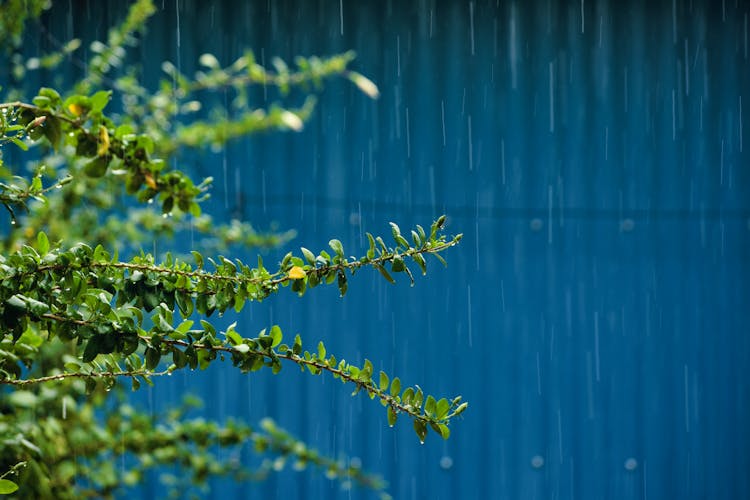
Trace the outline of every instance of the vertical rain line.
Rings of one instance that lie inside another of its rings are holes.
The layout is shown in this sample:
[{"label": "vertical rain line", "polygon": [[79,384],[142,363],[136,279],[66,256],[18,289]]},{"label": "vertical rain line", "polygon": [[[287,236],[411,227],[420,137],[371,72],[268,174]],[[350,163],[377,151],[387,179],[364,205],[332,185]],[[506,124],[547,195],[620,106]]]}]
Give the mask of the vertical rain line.
[{"label": "vertical rain line", "polygon": [[627,115],[628,111],[628,68],[629,67],[625,66],[624,71],[624,111]]},{"label": "vertical rain line", "polygon": [[742,153],[743,151],[743,133],[742,110],[742,103],[741,94],[739,97],[739,152]]},{"label": "vertical rain line", "polygon": [[471,289],[470,285],[467,285],[467,309],[468,329],[469,347],[472,347],[473,343],[472,338],[472,318],[471,295]]},{"label": "vertical rain line", "polygon": [[548,244],[552,244],[552,221],[553,199],[553,189],[552,185],[548,185],[548,219],[547,224],[548,240]]},{"label": "vertical rain line", "polygon": [[475,54],[475,43],[474,20],[474,3],[473,1],[469,3],[470,17],[470,39],[471,55],[474,56]]},{"label": "vertical rain line", "polygon": [[685,409],[684,407],[685,413],[685,428],[687,433],[690,433],[689,416],[689,394],[688,371],[688,366],[686,363],[684,366],[684,401]]},{"label": "vertical rain line", "polygon": [[676,0],[672,0],[672,14],[673,36],[673,43],[676,44],[677,42],[677,13]]},{"label": "vertical rain line", "polygon": [[684,43],[684,58],[685,62],[684,67],[685,92],[685,96],[689,96],[689,60],[688,53],[689,55],[688,46],[688,40],[689,39],[685,38]]},{"label": "vertical rain line", "polygon": [[405,120],[406,132],[407,154],[407,158],[410,158],[410,137],[409,114],[409,110],[408,105],[405,109]]},{"label": "vertical rain line", "polygon": [[441,100],[441,117],[442,133],[443,147],[447,146],[446,137],[445,114],[444,101],[444,100]]},{"label": "vertical rain line", "polygon": [[[180,17],[179,4],[179,0],[176,0],[175,4],[176,18],[176,40],[177,48],[179,49],[181,45],[180,26]],[[178,62],[178,66],[179,68],[179,64]],[[179,55],[179,50],[178,53]]]},{"label": "vertical rain line", "polygon": [[584,0],[581,0],[580,12],[581,16],[581,34],[583,34],[584,33],[585,25],[584,2]]},{"label": "vertical rain line", "polygon": [[594,322],[595,344],[595,371],[596,381],[599,382],[600,380],[600,365],[599,342],[599,316],[598,311],[594,311]]},{"label": "vertical rain line", "polygon": [[744,16],[744,58],[747,59],[748,57],[748,16],[747,11]]},{"label": "vertical rain line", "polygon": [[504,139],[501,139],[501,179],[502,185],[506,185],[506,171],[505,152],[505,148]]},{"label": "vertical rain line", "polygon": [[675,118],[676,118],[676,109],[674,93],[674,89],[672,89],[672,140],[675,141],[677,140],[677,122]]},{"label": "vertical rain line", "polygon": [[469,167],[469,171],[473,171],[473,155],[472,134],[472,130],[471,115],[468,115],[468,153]]},{"label": "vertical rain line", "polygon": [[538,395],[542,396],[541,383],[541,377],[540,358],[538,350],[536,353],[536,363],[537,385],[537,389]]},{"label": "vertical rain line", "polygon": [[515,4],[511,4],[510,26],[509,33],[510,40],[509,43],[509,55],[511,70],[511,81],[513,90],[517,89],[517,60],[518,58],[516,38],[516,9]]},{"label": "vertical rain line", "polygon": [[608,161],[608,127],[605,127],[604,147],[604,157],[605,161]]},{"label": "vertical rain line", "polygon": [[591,352],[587,350],[586,355],[586,362],[587,384],[587,402],[588,418],[593,421],[594,418],[594,410],[592,374],[592,367]]},{"label": "vertical rain line", "polygon": [[559,461],[561,465],[563,462],[563,456],[562,435],[561,412],[562,411],[558,407],[557,415],[558,435],[558,439]]},{"label": "vertical rain line", "polygon": [[344,34],[344,28],[343,9],[343,0],[340,0],[340,35],[343,36]]},{"label": "vertical rain line", "polygon": [[554,121],[555,117],[554,108],[554,80],[553,65],[553,61],[549,61],[549,98],[550,106],[549,121],[549,125],[550,133],[554,133]]}]

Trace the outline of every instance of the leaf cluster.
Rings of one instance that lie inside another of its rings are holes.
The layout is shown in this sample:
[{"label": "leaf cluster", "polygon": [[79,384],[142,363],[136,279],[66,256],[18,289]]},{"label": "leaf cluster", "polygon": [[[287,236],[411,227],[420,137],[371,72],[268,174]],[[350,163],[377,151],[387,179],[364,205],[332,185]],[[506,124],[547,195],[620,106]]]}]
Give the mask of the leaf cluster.
[{"label": "leaf cluster", "polygon": [[[222,147],[229,141],[266,130],[301,130],[315,109],[315,95],[329,78],[346,78],[372,99],[378,96],[377,86],[349,68],[353,52],[326,57],[295,58],[294,68],[275,58],[269,69],[258,63],[250,50],[225,67],[211,53],[200,56],[201,69],[189,77],[167,61],[161,66],[165,76],[156,90],[141,86],[137,68],[125,64],[128,47],[136,46],[155,7],[152,0],[135,0],[123,21],[109,30],[106,40],[88,43],[87,72],[67,93],[44,87],[29,99],[14,98],[0,104],[0,147],[18,148],[10,158],[25,154],[29,166],[5,165],[0,155],[0,201],[9,213],[12,227],[0,256],[0,383],[8,389],[0,394],[0,493],[10,493],[20,482],[24,497],[108,498],[121,488],[139,482],[147,468],[176,464],[190,479],[171,478],[177,498],[193,487],[203,488],[209,475],[255,481],[293,461],[296,469],[310,464],[343,481],[381,490],[385,483],[342,461],[323,456],[265,419],[257,430],[236,422],[218,423],[187,418],[182,408],[163,416],[168,425],[113,398],[123,390],[119,380],[129,380],[133,390],[179,370],[204,370],[217,360],[227,360],[245,374],[268,368],[275,374],[290,363],[313,375],[329,375],[384,405],[388,423],[393,426],[400,415],[410,419],[421,442],[430,429],[448,439],[451,421],[468,407],[461,397],[441,398],[426,394],[418,385],[402,388],[400,379],[377,369],[369,359],[356,365],[329,353],[322,342],[306,350],[299,334],[286,342],[277,324],[254,335],[241,334],[236,323],[218,332],[211,317],[240,311],[250,302],[259,302],[285,288],[301,296],[318,286],[333,285],[343,298],[356,271],[372,268],[391,284],[402,273],[414,284],[413,269],[425,274],[429,254],[445,264],[439,253],[457,244],[462,236],[444,237],[445,216],[435,221],[427,231],[419,225],[406,234],[393,222],[389,241],[367,234],[369,246],[363,256],[348,255],[339,239],[331,239],[327,250],[290,252],[268,269],[260,256],[255,266],[220,255],[233,246],[273,246],[288,241],[294,233],[258,232],[249,222],[237,219],[219,220],[201,211],[212,180],[195,181],[184,172],[183,151]],[[74,61],[83,43],[76,38],[60,45],[57,51],[21,62],[17,52],[12,59],[14,77],[22,79],[26,72]],[[189,230],[201,236],[191,255],[151,255],[141,250],[143,244],[156,238],[177,237]],[[210,446],[231,449],[249,445],[257,452],[273,455],[252,471],[237,460],[218,461]],[[13,0],[0,4],[0,11],[21,24],[48,8],[47,2],[26,1],[28,12]],[[275,88],[279,101],[257,107],[257,89]],[[217,92],[230,97],[231,105],[203,108]],[[134,460],[123,475],[114,469],[115,459]],[[8,95],[23,96],[21,87],[9,90]]]}]

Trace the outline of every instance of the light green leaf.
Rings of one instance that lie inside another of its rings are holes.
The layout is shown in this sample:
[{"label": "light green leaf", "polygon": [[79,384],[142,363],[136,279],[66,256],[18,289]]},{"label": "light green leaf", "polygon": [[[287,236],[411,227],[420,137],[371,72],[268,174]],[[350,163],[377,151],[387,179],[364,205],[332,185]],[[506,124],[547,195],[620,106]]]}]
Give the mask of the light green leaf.
[{"label": "light green leaf", "polygon": [[384,372],[380,370],[379,381],[379,388],[382,392],[383,391],[387,390],[389,385],[389,379],[388,375]]},{"label": "light green leaf", "polygon": [[48,253],[50,246],[49,241],[47,236],[44,232],[40,231],[37,235],[37,244],[40,255],[44,255]]},{"label": "light green leaf", "polygon": [[281,328],[277,325],[273,325],[270,331],[270,336],[273,340],[271,347],[275,347],[281,343],[282,339],[282,333]]},{"label": "light green leaf", "polygon": [[391,383],[390,394],[395,397],[399,395],[401,390],[401,382],[399,378],[395,377],[392,381]]},{"label": "light green leaf", "polygon": [[331,248],[338,256],[343,257],[344,253],[342,244],[341,243],[338,239],[332,239],[329,241],[329,245]]},{"label": "light green leaf", "polygon": [[13,493],[19,489],[18,485],[12,481],[7,479],[0,479],[0,494],[4,494],[2,495]]}]

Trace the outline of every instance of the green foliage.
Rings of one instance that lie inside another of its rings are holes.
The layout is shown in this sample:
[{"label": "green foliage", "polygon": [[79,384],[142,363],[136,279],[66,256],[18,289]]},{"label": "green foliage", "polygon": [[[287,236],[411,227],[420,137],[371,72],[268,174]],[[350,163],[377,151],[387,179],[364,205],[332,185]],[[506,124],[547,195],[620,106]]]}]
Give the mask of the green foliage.
[{"label": "green foliage", "polygon": [[[155,8],[151,0],[136,0],[122,23],[109,30],[106,42],[91,41],[87,74],[66,93],[48,87],[25,99],[23,84],[10,90],[0,109],[0,148],[18,148],[14,158],[29,151],[27,167],[0,163],[0,203],[8,210],[11,226],[0,254],[0,386],[0,494],[15,493],[25,498],[110,498],[124,487],[138,483],[147,469],[174,464],[184,476],[164,478],[174,497],[205,491],[207,478],[218,475],[240,481],[259,480],[293,462],[295,470],[310,464],[346,485],[352,482],[383,492],[383,480],[314,451],[266,418],[257,429],[235,422],[218,423],[187,417],[188,405],[154,418],[126,404],[122,381],[134,391],[178,370],[203,370],[222,359],[247,374],[266,368],[275,374],[291,364],[312,375],[330,376],[384,405],[389,426],[401,417],[410,419],[420,442],[430,429],[447,440],[452,420],[468,407],[461,397],[439,398],[425,393],[416,385],[403,388],[399,378],[376,370],[370,359],[357,366],[329,352],[322,341],[306,348],[298,333],[290,344],[277,324],[251,336],[235,323],[218,332],[211,317],[240,312],[248,302],[261,301],[285,288],[301,296],[314,288],[332,284],[343,298],[356,271],[371,267],[392,284],[401,272],[414,284],[413,268],[425,275],[430,254],[445,264],[440,253],[457,244],[462,236],[444,236],[445,216],[434,221],[428,233],[419,225],[405,237],[394,222],[388,242],[367,232],[369,246],[362,257],[348,255],[341,240],[330,239],[329,250],[289,252],[277,265],[266,267],[259,255],[257,267],[223,256],[237,245],[245,248],[277,246],[293,238],[294,232],[256,231],[249,222],[235,219],[220,222],[202,212],[201,204],[209,194],[211,178],[195,181],[181,169],[179,152],[222,147],[229,141],[265,130],[300,130],[315,108],[315,96],[328,78],[346,78],[371,98],[378,97],[377,86],[349,68],[354,53],[296,59],[294,68],[275,58],[271,70],[259,65],[250,50],[225,67],[210,53],[199,58],[202,69],[190,78],[166,61],[162,67],[166,76],[155,91],[141,86],[133,68],[123,67],[127,48],[136,44]],[[7,50],[13,53],[21,45],[22,28],[48,7],[47,2],[1,2],[0,22],[13,29]],[[52,69],[76,53],[83,43],[75,39],[62,44],[56,52],[23,61],[14,53],[12,75],[19,79],[38,68]],[[148,241],[179,237],[189,231],[199,233],[190,255],[153,255],[142,251]],[[281,100],[302,93],[305,99],[297,106],[276,102],[265,109],[251,107],[249,89],[259,84],[276,88]],[[220,461],[214,453],[216,445],[231,450],[248,443],[264,459],[253,469],[234,461]],[[215,91],[231,97],[231,104],[194,118]],[[107,109],[115,98],[123,111],[112,115]]]}]

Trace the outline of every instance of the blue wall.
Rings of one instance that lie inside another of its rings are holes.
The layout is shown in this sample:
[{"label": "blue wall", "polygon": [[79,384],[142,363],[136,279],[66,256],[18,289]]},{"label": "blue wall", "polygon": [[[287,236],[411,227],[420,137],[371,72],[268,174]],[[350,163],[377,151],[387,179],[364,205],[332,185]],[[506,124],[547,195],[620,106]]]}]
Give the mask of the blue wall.
[{"label": "blue wall", "polygon": [[[350,1],[209,2],[165,0],[139,53],[152,78],[165,57],[191,72],[200,53],[211,51],[227,64],[249,47],[264,59],[357,50],[356,68],[378,83],[383,97],[372,102],[343,81],[328,86],[313,120],[302,133],[259,136],[195,160],[197,172],[217,177],[212,210],[220,215],[236,210],[262,227],[270,220],[300,230],[294,244],[322,250],[330,237],[338,237],[352,254],[364,250],[363,231],[388,234],[388,220],[406,227],[448,213],[448,231],[466,233],[461,246],[447,254],[448,270],[432,261],[427,279],[391,286],[370,271],[357,274],[344,301],[335,290],[317,290],[302,299],[287,293],[251,307],[238,320],[248,335],[273,323],[312,342],[323,339],[331,353],[361,363],[365,355],[381,368],[438,395],[462,394],[471,406],[446,443],[433,436],[421,447],[406,420],[389,430],[381,407],[329,379],[309,377],[289,369],[286,377],[241,374],[220,366],[198,376],[177,375],[133,396],[157,409],[192,390],[210,402],[203,414],[218,420],[233,416],[253,422],[267,414],[323,451],[360,457],[364,467],[386,475],[394,498],[638,498],[750,498],[750,383],[746,369],[750,360],[750,200],[750,67],[748,63],[748,5],[744,2],[682,1],[640,2]],[[288,473],[259,488],[216,484],[212,498],[350,498],[334,484],[312,473]],[[102,31],[122,9],[81,2],[65,30],[89,24]],[[142,489],[144,498],[161,496],[155,483]],[[273,262],[287,249],[265,256]]]}]

